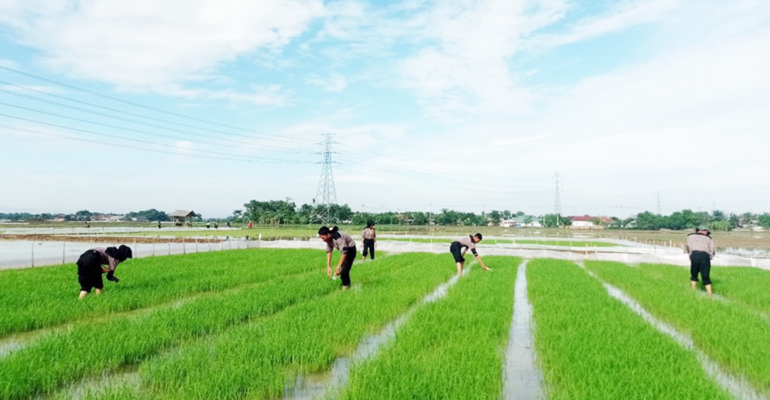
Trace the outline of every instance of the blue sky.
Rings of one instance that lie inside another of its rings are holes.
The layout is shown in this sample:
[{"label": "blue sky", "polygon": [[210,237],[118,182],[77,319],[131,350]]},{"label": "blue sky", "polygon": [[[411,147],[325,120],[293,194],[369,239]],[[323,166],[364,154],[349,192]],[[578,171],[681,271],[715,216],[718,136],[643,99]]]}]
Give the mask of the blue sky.
[{"label": "blue sky", "polygon": [[628,216],[644,210],[657,211],[657,192],[664,214],[683,209],[763,212],[768,210],[770,161],[762,155],[770,125],[770,5],[765,1],[641,1],[409,0],[389,2],[298,0],[286,1],[152,1],[0,0],[0,67],[0,112],[0,211],[73,212],[81,209],[121,212],[144,209],[193,209],[207,216],[225,217],[248,201],[290,198],[299,204],[312,202],[318,182],[321,133],[335,132],[335,180],[338,200],[357,210],[439,210],[444,207],[473,211],[507,209],[539,214],[554,211],[553,173],[560,173],[562,213]]}]

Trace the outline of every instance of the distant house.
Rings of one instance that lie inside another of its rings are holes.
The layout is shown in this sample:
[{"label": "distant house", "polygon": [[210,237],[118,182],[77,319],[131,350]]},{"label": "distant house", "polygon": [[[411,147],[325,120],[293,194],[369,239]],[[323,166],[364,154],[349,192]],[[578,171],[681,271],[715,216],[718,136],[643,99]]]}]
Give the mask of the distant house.
[{"label": "distant house", "polygon": [[110,215],[93,215],[92,217],[91,215],[91,220],[97,222],[109,222],[111,217]]},{"label": "distant house", "polygon": [[526,222],[528,216],[519,216],[508,219],[501,220],[499,226],[508,228],[513,227],[536,227],[538,228],[542,226],[538,220],[533,217],[528,217],[532,220],[530,222]]},{"label": "distant house", "polygon": [[568,217],[572,222],[572,224],[566,228],[573,229],[604,229],[604,226],[611,224],[614,222],[611,218],[604,216],[593,216],[585,215],[583,216],[574,216]]},{"label": "distant house", "polygon": [[190,210],[177,210],[169,214],[169,216],[177,227],[183,225],[190,223],[192,218],[194,218],[198,215],[194,211]]},{"label": "distant house", "polygon": [[116,215],[114,215],[109,217],[109,222],[121,222],[124,220],[124,216]]}]

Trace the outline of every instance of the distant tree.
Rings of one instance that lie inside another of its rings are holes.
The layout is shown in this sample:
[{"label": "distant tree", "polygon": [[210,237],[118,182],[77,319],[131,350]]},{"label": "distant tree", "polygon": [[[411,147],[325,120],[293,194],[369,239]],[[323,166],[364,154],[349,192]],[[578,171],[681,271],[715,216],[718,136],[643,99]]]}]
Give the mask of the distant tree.
[{"label": "distant tree", "polygon": [[770,213],[764,213],[757,218],[758,224],[760,226],[766,229],[770,229]]},{"label": "distant tree", "polygon": [[718,210],[714,210],[713,214],[712,215],[712,221],[724,221],[727,219],[725,213],[722,211]]},{"label": "distant tree", "polygon": [[572,222],[570,219],[560,215],[561,214],[547,214],[543,217],[543,221],[540,223],[545,227],[555,227],[568,226],[572,224]]}]

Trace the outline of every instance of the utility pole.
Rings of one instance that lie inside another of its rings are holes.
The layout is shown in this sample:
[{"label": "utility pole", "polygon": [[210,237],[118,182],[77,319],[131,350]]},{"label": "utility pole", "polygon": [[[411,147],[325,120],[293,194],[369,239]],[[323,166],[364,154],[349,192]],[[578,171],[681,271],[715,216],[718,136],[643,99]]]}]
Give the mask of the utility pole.
[{"label": "utility pole", "polygon": [[320,177],[315,200],[316,201],[315,216],[319,218],[323,224],[336,223],[337,217],[331,208],[337,204],[336,190],[334,182],[332,164],[333,164],[332,157],[333,152],[332,147],[334,133],[324,133],[325,140],[321,144],[323,145],[322,160],[320,163],[322,165]]},{"label": "utility pole", "polygon": [[561,204],[560,193],[560,177],[559,172],[555,173],[553,178],[555,198],[554,199],[554,213],[557,219],[557,228],[559,227],[560,223]]}]

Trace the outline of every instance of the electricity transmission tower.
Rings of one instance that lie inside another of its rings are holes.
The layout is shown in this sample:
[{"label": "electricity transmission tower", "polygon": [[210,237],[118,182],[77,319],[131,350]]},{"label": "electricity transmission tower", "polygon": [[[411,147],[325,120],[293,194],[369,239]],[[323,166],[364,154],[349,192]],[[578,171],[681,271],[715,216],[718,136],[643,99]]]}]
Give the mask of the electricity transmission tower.
[{"label": "electricity transmission tower", "polygon": [[324,149],[322,155],[322,161],[319,163],[322,165],[320,178],[315,199],[314,198],[315,212],[314,219],[320,219],[323,224],[334,223],[337,219],[332,207],[337,204],[337,200],[332,167],[332,146],[334,133],[324,133],[325,139],[322,143]]},{"label": "electricity transmission tower", "polygon": [[559,220],[561,212],[560,186],[560,177],[558,172],[554,174],[553,180],[555,196],[554,201],[554,213],[557,219],[557,228],[560,222]]}]

